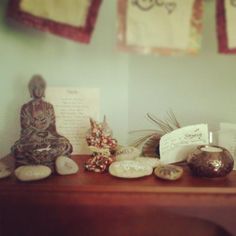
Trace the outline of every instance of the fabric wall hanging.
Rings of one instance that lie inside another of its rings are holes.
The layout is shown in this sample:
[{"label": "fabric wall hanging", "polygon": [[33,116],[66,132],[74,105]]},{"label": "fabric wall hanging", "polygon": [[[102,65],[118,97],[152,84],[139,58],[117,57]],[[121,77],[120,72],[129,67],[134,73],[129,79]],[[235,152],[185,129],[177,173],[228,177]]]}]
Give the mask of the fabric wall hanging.
[{"label": "fabric wall hanging", "polygon": [[34,27],[40,30],[49,32],[66,38],[84,43],[89,43],[95,24],[98,13],[102,0],[10,0],[8,12],[8,16],[26,25]]},{"label": "fabric wall hanging", "polygon": [[218,42],[219,53],[232,54],[236,54],[236,29],[235,25],[236,19],[236,0],[217,0],[217,16],[216,14],[217,20],[217,24]]},{"label": "fabric wall hanging", "polygon": [[118,48],[125,51],[131,51],[141,53],[150,53],[164,55],[171,55],[188,53],[191,54],[196,54],[201,47],[203,8],[203,0],[171,0],[155,0],[151,1],[139,0],[119,0],[118,3],[119,27],[118,40]]}]

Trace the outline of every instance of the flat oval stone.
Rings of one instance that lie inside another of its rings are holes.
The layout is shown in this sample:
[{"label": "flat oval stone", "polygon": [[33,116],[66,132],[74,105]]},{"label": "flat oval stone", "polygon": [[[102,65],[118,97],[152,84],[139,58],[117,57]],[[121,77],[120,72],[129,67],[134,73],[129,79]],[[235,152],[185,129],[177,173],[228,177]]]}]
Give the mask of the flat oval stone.
[{"label": "flat oval stone", "polygon": [[12,172],[11,171],[10,167],[9,167],[5,164],[1,162],[0,163],[0,179],[6,178],[10,176]]},{"label": "flat oval stone", "polygon": [[153,169],[154,168],[160,165],[160,160],[156,158],[148,157],[137,157],[135,160],[144,164],[150,165]]},{"label": "flat oval stone", "polygon": [[56,170],[58,174],[63,175],[67,175],[76,174],[79,170],[79,168],[76,162],[69,158],[65,156],[61,156],[56,159]]},{"label": "flat oval stone", "polygon": [[27,166],[23,166],[19,167],[15,170],[15,176],[21,181],[34,181],[44,179],[51,175],[51,170],[49,167],[42,165],[32,165]]},{"label": "flat oval stone", "polygon": [[114,176],[122,178],[138,178],[151,175],[153,171],[153,168],[149,165],[133,160],[125,160],[123,161],[117,161],[111,164],[109,168],[109,173]]},{"label": "flat oval stone", "polygon": [[128,146],[126,147],[121,147],[117,150],[116,155],[116,160],[119,161],[128,160],[132,160],[139,156],[141,153],[142,152],[138,149],[134,147]]},{"label": "flat oval stone", "polygon": [[169,180],[176,180],[182,177],[183,173],[183,168],[173,165],[162,165],[157,167],[154,172],[157,177],[162,179]]}]

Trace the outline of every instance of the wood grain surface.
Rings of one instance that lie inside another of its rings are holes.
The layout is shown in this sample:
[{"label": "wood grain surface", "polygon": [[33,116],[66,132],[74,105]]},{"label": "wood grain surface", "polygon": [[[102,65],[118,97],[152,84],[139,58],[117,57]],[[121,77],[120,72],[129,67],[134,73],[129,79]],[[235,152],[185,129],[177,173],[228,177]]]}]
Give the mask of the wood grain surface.
[{"label": "wood grain surface", "polygon": [[236,235],[236,172],[232,172],[228,177],[220,179],[204,179],[193,177],[185,165],[183,178],[175,182],[170,182],[158,179],[154,176],[129,180],[116,178],[108,174],[97,174],[84,171],[83,165],[88,156],[74,156],[73,158],[80,166],[79,174],[68,176],[61,176],[55,175],[42,181],[26,183],[19,182],[14,176],[0,181],[0,236],[16,235],[20,236],[45,235],[66,235],[70,236],[77,235],[117,235],[121,236],[130,235],[194,235],[222,235]]}]

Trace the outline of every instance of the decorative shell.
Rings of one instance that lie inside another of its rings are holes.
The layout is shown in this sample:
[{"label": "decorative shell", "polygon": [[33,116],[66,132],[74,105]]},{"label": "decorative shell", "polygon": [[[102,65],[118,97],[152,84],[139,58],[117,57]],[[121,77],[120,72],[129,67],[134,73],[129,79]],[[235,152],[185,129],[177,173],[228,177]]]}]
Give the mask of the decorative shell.
[{"label": "decorative shell", "polygon": [[166,180],[176,180],[182,177],[183,173],[183,168],[179,167],[180,166],[170,165],[164,165],[162,166],[158,166],[155,170],[154,172],[157,177]]}]

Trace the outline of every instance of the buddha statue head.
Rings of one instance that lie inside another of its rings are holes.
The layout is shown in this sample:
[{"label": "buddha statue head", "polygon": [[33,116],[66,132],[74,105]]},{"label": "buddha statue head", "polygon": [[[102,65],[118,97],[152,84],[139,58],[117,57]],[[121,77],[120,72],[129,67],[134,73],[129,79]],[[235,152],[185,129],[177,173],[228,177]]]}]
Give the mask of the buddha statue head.
[{"label": "buddha statue head", "polygon": [[41,75],[34,75],[31,79],[28,85],[29,90],[30,94],[30,96],[34,99],[43,99],[41,98],[45,97],[46,82],[45,81]]}]

